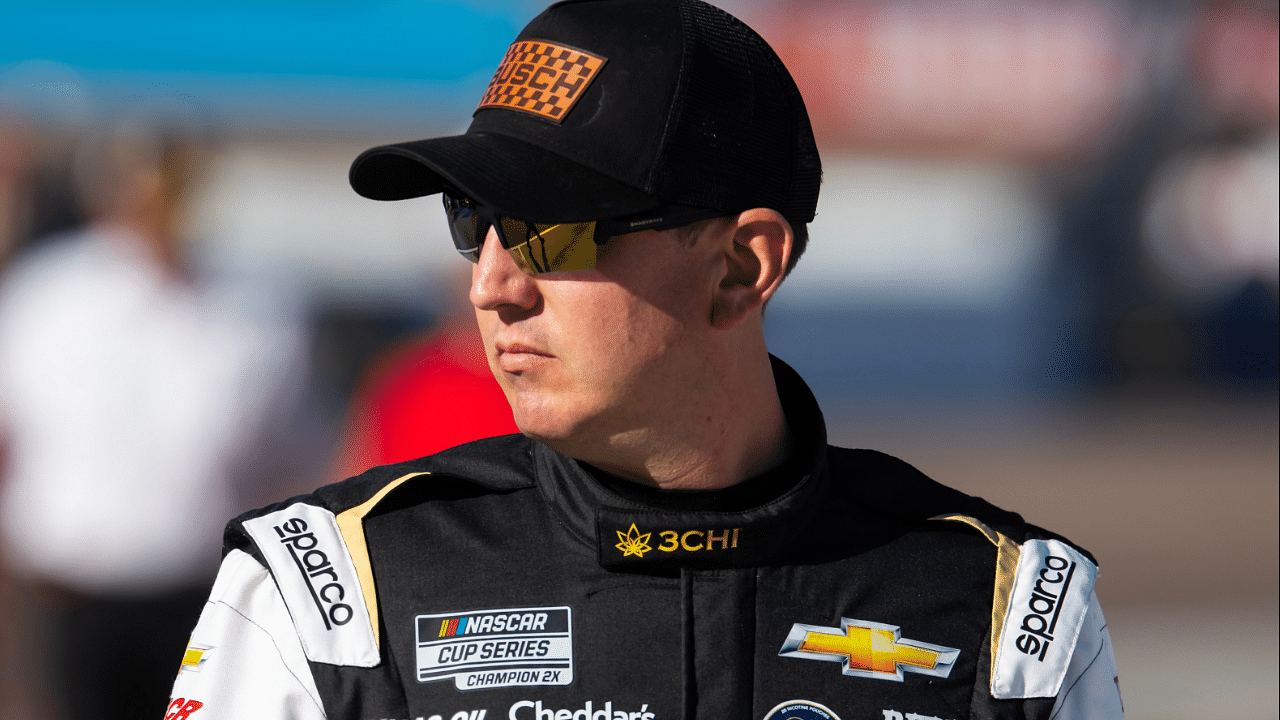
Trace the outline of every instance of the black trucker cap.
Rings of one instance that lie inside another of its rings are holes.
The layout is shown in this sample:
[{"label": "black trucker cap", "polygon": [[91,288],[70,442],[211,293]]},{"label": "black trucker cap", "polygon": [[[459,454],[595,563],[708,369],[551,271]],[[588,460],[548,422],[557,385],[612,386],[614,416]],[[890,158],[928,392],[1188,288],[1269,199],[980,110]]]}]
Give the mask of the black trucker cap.
[{"label": "black trucker cap", "polygon": [[577,222],[630,216],[666,204],[688,205],[733,213],[754,207],[771,207],[793,222],[808,223],[814,216],[821,176],[820,161],[802,97],[783,63],[759,35],[730,14],[698,0],[571,0],[552,5],[528,24],[507,51],[464,134],[374,147],[355,158],[349,180],[358,194],[377,200],[398,200],[440,193],[446,186],[504,214],[534,222]]}]

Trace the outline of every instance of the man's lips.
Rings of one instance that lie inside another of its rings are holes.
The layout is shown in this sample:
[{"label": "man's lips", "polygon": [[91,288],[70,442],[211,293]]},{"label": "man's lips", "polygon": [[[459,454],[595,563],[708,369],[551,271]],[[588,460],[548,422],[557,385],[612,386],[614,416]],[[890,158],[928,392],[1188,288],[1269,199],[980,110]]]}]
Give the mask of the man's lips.
[{"label": "man's lips", "polygon": [[500,342],[494,344],[497,354],[497,365],[505,373],[518,373],[535,368],[554,357],[551,353],[532,346],[517,342],[504,343]]},{"label": "man's lips", "polygon": [[551,353],[532,346],[517,342],[509,343],[497,342],[495,346],[497,352],[500,357],[504,355],[529,355],[545,357],[554,357]]}]

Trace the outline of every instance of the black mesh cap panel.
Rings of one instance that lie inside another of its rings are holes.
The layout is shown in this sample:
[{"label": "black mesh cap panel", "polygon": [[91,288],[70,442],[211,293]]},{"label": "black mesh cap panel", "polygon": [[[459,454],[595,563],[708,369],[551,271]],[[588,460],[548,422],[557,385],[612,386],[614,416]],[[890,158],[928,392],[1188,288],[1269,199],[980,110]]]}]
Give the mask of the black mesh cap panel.
[{"label": "black mesh cap panel", "polygon": [[791,77],[767,43],[744,23],[719,9],[696,0],[683,0],[680,4],[686,28],[684,86],[679,94],[682,105],[675,116],[663,154],[664,164],[654,168],[659,196],[682,196],[681,202],[731,211],[770,206],[792,220],[807,222],[813,218],[821,169],[804,105]]}]

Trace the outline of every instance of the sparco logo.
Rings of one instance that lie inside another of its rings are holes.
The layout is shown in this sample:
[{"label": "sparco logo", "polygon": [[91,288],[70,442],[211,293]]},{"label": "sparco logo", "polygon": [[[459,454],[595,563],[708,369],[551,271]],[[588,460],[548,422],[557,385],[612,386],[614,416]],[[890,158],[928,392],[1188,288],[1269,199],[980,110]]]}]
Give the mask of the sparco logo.
[{"label": "sparco logo", "polygon": [[354,614],[351,606],[343,602],[347,593],[340,581],[327,553],[318,547],[319,542],[314,533],[308,531],[308,525],[302,518],[294,517],[273,528],[297,566],[325,625],[326,630],[332,630],[334,625],[342,626],[350,621]]},{"label": "sparco logo", "polygon": [[1017,638],[1015,644],[1018,649],[1042,662],[1052,642],[1061,610],[1062,600],[1071,584],[1077,565],[1065,558],[1054,555],[1047,555],[1041,565],[1027,607],[1031,611],[1023,618],[1020,629],[1025,632]]}]

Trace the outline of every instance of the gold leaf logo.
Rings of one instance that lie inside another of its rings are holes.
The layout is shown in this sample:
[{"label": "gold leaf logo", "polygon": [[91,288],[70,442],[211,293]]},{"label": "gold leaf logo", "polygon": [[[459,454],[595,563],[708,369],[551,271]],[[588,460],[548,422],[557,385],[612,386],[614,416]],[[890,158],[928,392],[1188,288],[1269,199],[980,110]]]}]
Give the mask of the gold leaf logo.
[{"label": "gold leaf logo", "polygon": [[632,555],[642,558],[645,552],[651,549],[648,543],[651,533],[640,533],[635,523],[632,523],[628,532],[624,534],[622,531],[615,531],[619,538],[620,542],[614,546],[623,552],[624,557]]}]

